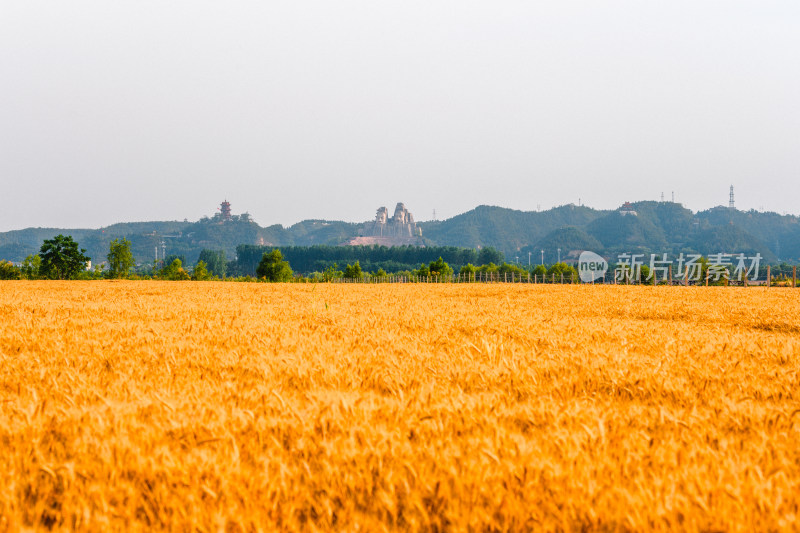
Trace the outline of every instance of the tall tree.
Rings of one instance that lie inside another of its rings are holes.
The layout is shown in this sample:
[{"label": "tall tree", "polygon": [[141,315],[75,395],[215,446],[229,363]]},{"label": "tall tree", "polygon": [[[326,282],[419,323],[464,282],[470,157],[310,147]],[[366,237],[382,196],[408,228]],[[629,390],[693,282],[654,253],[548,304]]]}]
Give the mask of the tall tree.
[{"label": "tall tree", "polygon": [[40,275],[41,259],[40,255],[28,255],[24,260],[21,266],[21,273],[24,278],[30,280],[38,279]]},{"label": "tall tree", "polygon": [[79,249],[78,243],[73,240],[71,236],[65,236],[60,234],[52,239],[45,239],[40,249],[41,262],[40,269],[40,274],[47,278],[63,280],[75,278],[81,271],[86,269],[87,263],[92,259],[85,255],[86,249]]},{"label": "tall tree", "polygon": [[429,269],[430,275],[438,276],[443,277],[450,277],[453,273],[453,269],[440,257],[436,261],[432,261],[429,265]]},{"label": "tall tree", "polygon": [[192,279],[188,272],[183,268],[181,260],[179,258],[175,258],[172,262],[167,265],[158,273],[158,277],[165,280],[180,281]]},{"label": "tall tree", "polygon": [[198,262],[203,261],[207,266],[208,271],[213,275],[221,278],[225,277],[227,269],[227,264],[224,250],[213,250],[203,249],[198,258]]},{"label": "tall tree", "polygon": [[263,278],[271,282],[288,282],[292,277],[293,273],[288,262],[284,261],[280,250],[276,249],[269,253],[264,253],[256,271],[259,278]]},{"label": "tall tree", "polygon": [[362,269],[358,260],[352,265],[347,265],[344,271],[343,278],[359,278],[363,277]]},{"label": "tall tree", "polygon": [[192,280],[197,281],[208,281],[211,277],[207,269],[206,264],[203,260],[198,261],[193,270],[192,276]]},{"label": "tall tree", "polygon": [[123,278],[128,276],[130,270],[135,264],[134,258],[131,249],[131,242],[125,238],[120,239],[115,239],[110,242],[107,258],[109,265],[109,276],[113,278]]}]

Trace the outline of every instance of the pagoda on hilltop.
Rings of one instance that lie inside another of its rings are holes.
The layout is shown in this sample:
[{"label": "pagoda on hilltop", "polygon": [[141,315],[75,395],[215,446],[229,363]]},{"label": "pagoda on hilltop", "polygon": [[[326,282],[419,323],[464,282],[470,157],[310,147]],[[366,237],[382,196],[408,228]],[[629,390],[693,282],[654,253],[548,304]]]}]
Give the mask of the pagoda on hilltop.
[{"label": "pagoda on hilltop", "polygon": [[621,216],[639,216],[630,202],[626,201],[619,209],[618,211]]},{"label": "pagoda on hilltop", "polygon": [[229,221],[232,219],[231,210],[231,204],[225,199],[220,205],[220,211],[221,217],[223,221]]}]

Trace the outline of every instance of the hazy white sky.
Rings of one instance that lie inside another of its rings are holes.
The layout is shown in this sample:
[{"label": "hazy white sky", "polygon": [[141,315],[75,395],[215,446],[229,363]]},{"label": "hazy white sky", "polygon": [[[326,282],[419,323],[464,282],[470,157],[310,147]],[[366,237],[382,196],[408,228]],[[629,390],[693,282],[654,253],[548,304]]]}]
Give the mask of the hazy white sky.
[{"label": "hazy white sky", "polygon": [[695,210],[727,203],[728,186],[736,186],[737,207],[800,213],[800,2],[759,0],[581,1],[294,1],[288,2],[68,1],[3,0],[0,11],[0,231],[31,226],[98,227],[120,221],[196,218],[211,213],[227,197],[236,213],[247,211],[262,225],[320,218],[360,221],[372,218],[377,207],[403,201],[419,220],[450,217],[483,203],[527,210],[574,202],[601,208],[614,208],[626,200],[658,199],[662,191]]}]

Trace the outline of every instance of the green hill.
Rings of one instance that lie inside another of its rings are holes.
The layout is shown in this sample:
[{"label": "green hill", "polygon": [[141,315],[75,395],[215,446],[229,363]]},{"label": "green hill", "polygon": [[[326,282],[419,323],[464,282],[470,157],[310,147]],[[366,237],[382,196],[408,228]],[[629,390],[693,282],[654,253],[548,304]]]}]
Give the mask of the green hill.
[{"label": "green hill", "polygon": [[[503,253],[507,259],[527,263],[529,251],[533,262],[541,262],[541,250],[545,249],[545,263],[555,262],[560,247],[562,259],[574,258],[580,251],[588,249],[612,258],[621,253],[669,253],[692,252],[706,255],[720,252],[735,253],[761,253],[768,262],[800,262],[800,223],[797,216],[751,211],[740,211],[719,207],[695,213],[676,203],[644,201],[631,204],[630,209],[637,213],[623,216],[618,210],[604,211],[569,204],[541,212],[523,211],[484,205],[446,220],[420,223],[427,246],[451,246],[474,249],[492,247]],[[316,219],[306,220],[288,227],[277,225],[262,227],[245,214],[225,220],[218,214],[195,222],[165,221],[122,223],[98,229],[31,228],[0,233],[0,258],[20,263],[27,255],[37,253],[43,240],[59,234],[72,235],[96,262],[104,261],[111,240],[120,237],[131,239],[135,259],[140,263],[153,262],[158,247],[158,258],[166,254],[184,256],[192,265],[203,249],[224,250],[228,259],[234,259],[238,245],[274,246],[337,246],[358,235],[361,224]]]},{"label": "green hill", "polygon": [[560,259],[565,260],[574,259],[569,254],[576,251],[590,250],[600,252],[605,250],[604,246],[598,240],[577,227],[569,226],[551,231],[533,245],[523,246],[515,256],[520,258],[520,262],[525,263],[529,258],[528,254],[530,251],[532,263],[537,264],[542,262],[542,249],[545,253],[543,260],[545,264],[553,264],[559,260],[559,253],[557,249],[561,248]]},{"label": "green hill", "polygon": [[601,242],[607,250],[621,250],[663,248],[667,246],[667,240],[663,230],[654,224],[653,220],[644,216],[624,216],[617,212],[613,212],[592,222],[587,229],[587,233]]},{"label": "green hill", "polygon": [[135,223],[121,223],[98,229],[34,228],[0,233],[0,257],[15,262],[21,262],[26,256],[38,253],[43,241],[54,237],[59,234],[71,235],[95,262],[103,261],[109,249],[109,244],[114,238],[125,237],[131,240],[134,253],[138,260],[154,257],[154,247],[161,241],[160,236],[179,233],[190,223],[174,221],[154,221]]},{"label": "green hill", "polygon": [[490,246],[500,250],[509,256],[522,248],[538,241],[553,230],[567,226],[582,227],[601,216],[604,212],[585,207],[566,205],[542,212],[527,212],[492,206],[480,206],[471,211],[441,222],[421,222],[425,239],[438,245],[448,245],[474,248]]},{"label": "green hill", "polygon": [[701,230],[696,233],[693,240],[689,243],[688,248],[702,254],[715,253],[742,253],[751,256],[757,253],[761,253],[765,261],[771,263],[778,263],[778,257],[760,240],[741,228],[730,224],[710,227]]},{"label": "green hill", "polygon": [[722,207],[718,207],[697,213],[697,218],[702,221],[705,227],[716,227],[728,225],[732,222],[735,227],[741,228],[769,248],[777,257],[796,262],[800,256],[800,218],[794,215],[782,215],[773,212],[743,211],[732,210]]}]

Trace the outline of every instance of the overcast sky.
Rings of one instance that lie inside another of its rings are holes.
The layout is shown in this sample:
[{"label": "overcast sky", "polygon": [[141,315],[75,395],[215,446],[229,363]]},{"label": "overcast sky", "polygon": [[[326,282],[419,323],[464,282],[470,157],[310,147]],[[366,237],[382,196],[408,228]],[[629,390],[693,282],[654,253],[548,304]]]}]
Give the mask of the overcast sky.
[{"label": "overcast sky", "polygon": [[735,185],[737,207],[800,213],[800,1],[720,1],[394,1],[187,2],[3,0],[0,5],[0,231],[34,226],[98,227],[121,221],[193,219],[213,214],[226,197],[236,213],[248,211],[259,224],[291,224],[309,217],[358,221],[373,218],[376,208],[403,200],[418,220],[449,218],[483,203],[533,211],[571,202],[612,209],[626,200],[658,200],[662,192],[694,210],[727,204],[729,185]]}]

